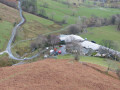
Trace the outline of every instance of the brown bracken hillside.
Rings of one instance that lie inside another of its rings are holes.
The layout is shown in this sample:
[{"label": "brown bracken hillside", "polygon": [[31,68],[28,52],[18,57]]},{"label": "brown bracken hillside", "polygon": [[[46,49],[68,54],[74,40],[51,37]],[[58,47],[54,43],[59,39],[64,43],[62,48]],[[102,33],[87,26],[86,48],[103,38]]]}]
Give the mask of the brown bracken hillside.
[{"label": "brown bracken hillside", "polygon": [[[97,69],[101,70],[103,70],[103,68],[99,66],[92,68],[94,65],[90,64],[85,65],[78,62],[72,62],[69,60],[56,60],[49,59],[45,60],[27,64],[16,66],[6,67],[0,68],[0,90],[120,90],[120,80],[117,79],[117,78],[109,76],[103,73],[99,72]],[[96,69],[94,68],[98,68]]]}]

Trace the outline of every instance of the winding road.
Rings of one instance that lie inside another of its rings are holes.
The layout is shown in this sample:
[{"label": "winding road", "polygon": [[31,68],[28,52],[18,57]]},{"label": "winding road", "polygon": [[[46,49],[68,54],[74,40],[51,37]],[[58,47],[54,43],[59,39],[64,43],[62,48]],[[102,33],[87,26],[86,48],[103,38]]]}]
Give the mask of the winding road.
[{"label": "winding road", "polygon": [[[21,19],[21,22],[20,20],[19,24],[16,25],[13,29],[13,31],[10,39],[7,46],[6,50],[2,52],[0,52],[0,56],[1,55],[5,53],[9,53],[8,54],[11,59],[18,60],[27,60],[32,59],[40,55],[40,53],[38,53],[35,55],[31,57],[25,58],[18,58],[13,55],[11,50],[11,46],[13,41],[16,34],[17,29],[25,22],[25,18],[23,17],[21,5],[21,1],[18,1],[18,7]],[[113,54],[117,53],[115,54],[120,55],[120,52],[110,49],[110,52]],[[45,51],[44,49],[42,52],[41,50],[41,53]],[[107,49],[109,48],[103,47]],[[62,50],[64,49],[63,47]],[[79,16],[79,18],[80,18],[80,17]]]},{"label": "winding road", "polygon": [[24,22],[25,20],[22,14],[21,3],[22,2],[18,1],[18,8],[20,12],[20,14],[21,20],[19,24],[14,27],[11,38],[10,39],[7,46],[6,51],[9,55],[10,58],[17,60],[22,60],[20,59],[19,59],[13,56],[12,52],[11,51],[11,45],[14,38],[17,30],[19,26],[21,26]]},{"label": "winding road", "polygon": [[11,45],[16,34],[17,29],[25,22],[25,18],[23,17],[21,5],[21,1],[18,1],[18,7],[21,19],[21,22],[20,20],[19,24],[16,25],[13,29],[12,34],[7,46],[6,50],[2,52],[0,52],[0,56],[1,55],[5,53],[9,53],[8,54],[11,59],[18,60],[27,60],[32,59],[40,55],[39,54],[39,53],[31,57],[27,58],[18,58],[13,55],[11,49]]}]

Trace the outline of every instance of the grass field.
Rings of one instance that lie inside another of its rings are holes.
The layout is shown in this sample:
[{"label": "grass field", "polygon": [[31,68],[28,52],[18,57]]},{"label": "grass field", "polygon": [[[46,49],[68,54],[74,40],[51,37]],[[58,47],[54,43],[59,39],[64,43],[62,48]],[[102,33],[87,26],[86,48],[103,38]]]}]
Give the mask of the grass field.
[{"label": "grass field", "polygon": [[[52,18],[56,21],[62,21],[63,19],[67,19],[69,25],[70,24],[76,23],[77,20],[79,16],[83,17],[81,16],[91,17],[91,15],[95,15],[99,17],[105,17],[109,18],[108,17],[113,15],[114,14],[120,14],[120,13],[119,9],[104,8],[94,7],[96,8],[92,7],[92,8],[84,6],[85,5],[81,5],[81,6],[77,8],[73,8],[72,6],[68,8],[68,5],[66,5],[62,3],[51,0],[38,0],[37,6],[38,4],[38,13],[40,13],[40,9],[44,9],[46,11],[46,15],[44,16],[48,16],[50,19],[52,16],[52,14],[54,18]],[[45,4],[43,3],[47,3],[48,4],[48,8],[45,8],[41,6]],[[76,15],[72,16],[73,12],[74,14]]]},{"label": "grass field", "polygon": [[12,28],[13,28],[13,25],[11,23],[4,21],[1,22],[0,20],[0,51],[4,50],[6,47],[10,37]]},{"label": "grass field", "polygon": [[[113,69],[117,69],[120,65],[120,63],[119,63],[115,61],[103,58],[95,57],[85,56],[81,56],[79,62],[85,62],[99,65],[104,67],[108,67],[109,64],[111,64],[110,68],[111,67]],[[67,55],[63,56],[59,55],[57,59],[70,59],[74,60],[74,57],[71,55]]]},{"label": "grass field", "polygon": [[[14,42],[20,41],[18,40],[23,40],[36,37],[40,34],[43,34],[51,32],[59,28],[61,28],[60,26],[56,24],[52,21],[36,16],[32,14],[26,13],[25,12],[23,13],[26,19],[26,23],[21,27],[19,29],[17,33],[16,41]],[[20,19],[19,12],[17,9],[12,8],[0,3],[0,18],[3,20],[0,20],[0,51],[6,50],[5,49],[8,43],[8,41],[10,38],[13,27],[13,24],[16,23],[14,22],[19,23]],[[31,46],[26,42],[24,43],[25,47],[28,45],[28,47]],[[18,46],[22,47],[20,46],[22,45],[23,47],[23,44],[19,44]],[[27,45],[25,44],[27,43]]]},{"label": "grass field", "polygon": [[39,17],[28,13],[24,13],[24,15],[28,23],[29,22],[36,21],[43,25],[44,25],[48,26],[53,24],[55,23],[51,21],[46,19],[42,18]]},{"label": "grass field", "polygon": [[120,45],[120,32],[116,30],[117,26],[110,25],[110,26],[97,27],[89,28],[88,27],[88,32],[84,34],[80,35],[84,38],[89,38],[87,39],[91,41],[92,40],[96,41],[96,43],[100,44],[102,40],[111,40],[119,47],[117,48],[116,49],[120,51],[120,46],[119,48]]},{"label": "grass field", "polygon": [[48,29],[49,26],[54,24],[55,23],[51,21],[46,19],[41,18],[31,14],[25,13],[24,14],[24,15],[26,19],[26,23],[22,26],[23,30],[24,31],[21,31],[24,35],[25,36],[24,39],[28,38],[32,38],[38,36],[39,34],[43,34],[48,32],[52,32]]},{"label": "grass field", "polygon": [[0,51],[6,50],[5,49],[6,47],[10,38],[13,27],[13,25],[14,23],[19,21],[20,20],[18,11],[12,8],[0,3],[0,19],[1,17],[0,24]]}]

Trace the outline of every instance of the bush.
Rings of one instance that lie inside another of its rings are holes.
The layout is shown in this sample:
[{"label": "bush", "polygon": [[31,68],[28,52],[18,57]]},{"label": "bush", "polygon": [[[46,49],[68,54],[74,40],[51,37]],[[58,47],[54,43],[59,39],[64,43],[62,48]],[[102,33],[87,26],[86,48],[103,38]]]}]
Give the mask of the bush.
[{"label": "bush", "polygon": [[120,78],[120,68],[116,70],[116,73],[119,78]]},{"label": "bush", "polygon": [[110,40],[102,40],[100,44],[104,46],[112,49],[116,49],[117,47],[116,43],[114,41]]},{"label": "bush", "polygon": [[97,53],[98,52],[93,52],[91,56],[95,56]]},{"label": "bush", "polygon": [[73,24],[69,26],[68,29],[68,33],[71,34],[77,34],[81,32],[81,30],[77,24]]},{"label": "bush", "polygon": [[120,31],[120,22],[119,22],[117,30]]},{"label": "bush", "polygon": [[38,35],[37,39],[34,40],[30,45],[32,51],[33,51],[40,48],[44,48],[47,41],[47,38],[46,37],[42,35]]},{"label": "bush", "polygon": [[4,54],[6,55],[0,56],[0,67],[13,66],[11,65],[15,64],[19,62],[16,60],[9,59],[8,55]]}]

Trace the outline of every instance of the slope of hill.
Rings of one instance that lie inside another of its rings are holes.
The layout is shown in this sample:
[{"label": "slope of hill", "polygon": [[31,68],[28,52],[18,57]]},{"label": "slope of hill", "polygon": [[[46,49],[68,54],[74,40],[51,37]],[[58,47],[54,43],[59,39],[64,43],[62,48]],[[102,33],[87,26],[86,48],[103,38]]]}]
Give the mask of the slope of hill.
[{"label": "slope of hill", "polygon": [[97,66],[93,65],[96,67],[92,68],[92,65],[84,65],[77,62],[74,62],[74,63],[69,60],[43,60],[45,61],[40,61],[29,64],[22,65],[9,67],[1,68],[0,69],[0,89],[3,90],[120,90],[120,81],[116,78],[114,78],[110,76],[108,76],[104,73],[99,72],[95,70],[95,68],[99,69],[104,70],[104,68]]},{"label": "slope of hill", "polygon": [[19,22],[20,21],[19,12],[16,10],[12,8],[0,3],[0,19],[1,17],[0,24],[0,49],[1,51],[5,49],[11,34],[11,32],[15,22]]},{"label": "slope of hill", "polygon": [[[19,29],[17,32],[17,34],[15,42],[20,41],[18,40],[23,40],[36,37],[41,34],[43,34],[48,33],[57,29],[61,27],[60,26],[51,21],[37,16],[24,12],[25,13],[23,13],[26,19],[26,23],[20,28]],[[4,4],[0,3],[0,8],[1,6],[0,11],[0,33],[1,31],[0,36],[0,51],[6,50],[5,49],[8,43],[9,38],[10,40],[11,33],[15,23],[18,23],[20,20],[19,11],[16,9],[10,7]],[[24,46],[19,44],[20,49],[21,51],[21,47],[20,46],[26,47],[25,48],[30,46],[28,42],[26,45],[26,41],[24,45]]]},{"label": "slope of hill", "polygon": [[[67,1],[70,2],[70,0],[38,0],[37,2],[38,10],[38,14],[43,14],[45,16],[49,17],[49,18],[54,20],[56,21],[63,22],[61,21],[66,20],[68,24],[72,24],[77,22],[75,21],[77,21],[79,16],[83,17],[81,16],[91,17],[91,15],[95,15],[96,16],[105,18],[105,17],[109,18],[109,16],[111,16],[115,14],[120,14],[120,13],[119,9],[104,8],[96,7],[89,7],[89,5],[87,6],[81,4],[79,7],[75,8],[74,8],[71,6],[68,7],[69,4],[67,4]],[[42,13],[43,10],[46,13]]]}]

